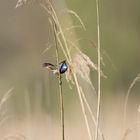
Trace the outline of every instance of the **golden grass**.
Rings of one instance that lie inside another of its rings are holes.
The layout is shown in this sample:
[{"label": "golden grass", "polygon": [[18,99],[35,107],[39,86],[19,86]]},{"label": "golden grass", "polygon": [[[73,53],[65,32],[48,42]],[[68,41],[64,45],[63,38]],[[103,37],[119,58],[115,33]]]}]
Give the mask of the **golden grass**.
[{"label": "golden grass", "polygon": [[[65,36],[65,32],[69,32],[69,30],[71,30],[75,28],[80,27],[80,25],[73,26],[73,25],[66,29],[65,29],[61,26],[60,22],[53,5],[52,5],[51,1],[47,0],[45,2],[39,4],[49,15],[49,20],[52,27],[52,32],[54,32],[54,36],[55,40],[56,51],[57,65],[59,62],[59,54],[60,48],[63,53],[68,63],[71,68],[71,74],[73,78],[72,78],[77,89],[77,91],[79,98],[83,114],[89,138],[89,140],[93,140],[91,132],[92,133],[90,129],[88,119],[86,114],[85,105],[83,104],[86,104],[93,120],[94,124],[96,127],[95,139],[97,140],[98,136],[98,131],[101,132],[100,133],[100,137],[102,134],[100,129],[100,131],[97,129],[99,129],[99,125],[100,105],[100,94],[101,96],[100,89],[100,79],[101,75],[100,64],[101,59],[100,50],[100,44],[99,17],[98,2],[97,5],[97,20],[98,40],[98,49],[97,47],[98,53],[98,64],[96,68],[96,66],[90,59],[87,55],[82,52],[77,45],[76,45],[69,39]],[[86,97],[83,95],[87,93],[83,93],[82,86],[80,86],[77,76],[78,75],[80,76],[89,83],[92,87],[94,92],[96,92],[94,87],[90,79],[90,69],[92,68],[98,72],[98,102],[97,111],[97,115],[95,118],[88,103],[87,102]],[[62,86],[61,75],[59,75],[59,83],[60,95],[61,108],[62,132],[63,134],[62,139],[64,140],[64,110],[63,105]],[[80,23],[84,30],[86,30],[86,28],[80,17],[74,11],[66,9],[67,10],[62,10],[61,14],[65,13],[73,15],[78,19]],[[18,0],[17,5],[16,3],[16,8],[25,4],[29,1],[26,0]],[[73,58],[72,48],[74,51],[74,58],[78,56],[80,56],[80,57],[79,61],[75,61]],[[43,53],[44,53],[48,50],[46,48]],[[76,66],[73,65],[76,63]],[[81,68],[83,67],[84,69]]]},{"label": "golden grass", "polygon": [[[99,0],[96,0],[97,32],[98,41],[97,44],[97,52],[98,56],[97,65],[85,54],[80,50],[79,45],[75,45],[80,40],[75,38],[75,42],[69,38],[67,38],[66,34],[73,30],[77,28],[81,28],[85,30],[86,32],[86,27],[81,19],[78,15],[78,14],[71,10],[66,9],[61,11],[61,15],[57,15],[56,8],[55,10],[54,6],[50,0],[45,0],[44,2],[40,3],[40,6],[47,12],[49,16],[47,17],[49,20],[52,27],[52,31],[54,36],[54,44],[48,45],[50,47],[48,47],[44,50],[42,54],[46,53],[48,50],[55,46],[56,52],[56,60],[58,65],[60,60],[59,52],[63,52],[64,57],[68,63],[70,68],[69,70],[70,70],[67,76],[71,78],[67,80],[74,84],[75,88],[76,87],[81,107],[81,108],[85,122],[86,129],[88,134],[88,139],[91,140],[99,140],[99,135],[101,139],[105,139],[99,124],[100,124],[100,117],[101,97],[101,76],[102,76],[106,77],[101,70],[101,64],[105,65],[104,64],[103,59],[101,56],[101,50],[100,29],[100,21],[99,4]],[[92,91],[96,93],[96,91],[90,78],[90,73],[91,69],[96,71],[97,73],[98,80],[97,97],[98,95],[96,110],[97,108],[96,116],[95,116],[85,95],[88,93],[84,92],[83,88],[79,81],[78,76],[79,76],[92,87]],[[122,140],[125,140],[130,133],[131,133],[133,129],[126,129],[125,127],[125,123],[127,111],[127,106],[130,93],[136,82],[140,80],[140,75],[138,75],[133,81],[130,85],[127,92],[124,103],[124,112],[123,121],[124,127],[123,132],[123,136]],[[59,75],[58,82],[59,86],[60,100],[61,124],[62,136],[62,140],[66,139],[65,138],[64,110],[63,96],[62,89],[62,81],[60,73]],[[65,28],[61,25],[60,18],[62,15],[66,14],[74,15],[81,25],[72,25],[69,27]],[[87,109],[90,116],[95,127],[95,132],[91,131],[90,125],[87,114]],[[16,3],[16,8],[25,4],[29,1],[27,0],[18,0],[17,5]],[[140,112],[138,108],[138,124],[139,122],[139,116]],[[93,137],[93,133],[94,135],[95,133],[94,138]],[[96,45],[93,42],[94,46]]]}]

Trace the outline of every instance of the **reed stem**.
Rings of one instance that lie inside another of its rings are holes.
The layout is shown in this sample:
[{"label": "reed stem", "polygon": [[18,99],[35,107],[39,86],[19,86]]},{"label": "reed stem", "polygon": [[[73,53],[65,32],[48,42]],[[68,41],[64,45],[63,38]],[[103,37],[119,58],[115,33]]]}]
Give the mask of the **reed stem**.
[{"label": "reed stem", "polygon": [[96,118],[97,117],[96,129],[95,132],[95,140],[98,140],[98,136],[99,122],[100,112],[100,108],[101,94],[101,66],[100,68],[101,63],[101,59],[99,58],[101,58],[100,49],[100,22],[99,15],[100,17],[99,12],[99,0],[96,0],[96,12],[97,16],[96,14],[97,18],[97,30],[98,42],[97,40],[98,44],[98,49],[97,47],[98,51],[97,49],[98,53],[97,51],[98,55],[98,97],[97,112],[96,116],[97,114]]},{"label": "reed stem", "polygon": [[64,116],[64,103],[63,99],[62,84],[62,77],[59,71],[59,56],[58,47],[57,34],[56,36],[57,32],[57,26],[55,22],[53,22],[52,26],[53,24],[54,38],[56,50],[56,55],[58,70],[58,77],[59,87],[60,101],[60,106],[61,120],[61,126],[62,136],[62,140],[65,140],[65,131]]}]

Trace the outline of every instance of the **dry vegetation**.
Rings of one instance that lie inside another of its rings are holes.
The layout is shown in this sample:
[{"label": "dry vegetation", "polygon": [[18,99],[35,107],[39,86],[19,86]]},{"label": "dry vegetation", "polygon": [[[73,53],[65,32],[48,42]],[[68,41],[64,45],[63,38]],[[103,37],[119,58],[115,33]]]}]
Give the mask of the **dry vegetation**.
[{"label": "dry vegetation", "polygon": [[[64,13],[69,20],[69,15],[74,15],[79,22],[79,25],[72,25],[72,22],[70,27],[64,28],[61,24],[61,16],[57,12],[55,8],[54,3],[49,0],[39,1],[40,7],[44,9],[48,16],[49,21],[52,29],[51,29],[53,36],[53,44],[48,46],[42,53],[42,56],[46,54],[48,50],[54,47],[56,51],[55,53],[56,57],[56,64],[59,65],[59,63],[62,58],[59,53],[63,54],[63,59],[65,59],[69,65],[69,69],[66,75],[67,84],[72,88],[76,88],[79,99],[84,120],[86,129],[88,136],[88,140],[108,140],[106,134],[103,133],[103,130],[100,124],[100,118],[105,116],[100,116],[101,98],[101,77],[106,78],[101,69],[101,62],[102,58],[101,56],[100,35],[100,24],[99,17],[98,0],[96,1],[97,13],[97,28],[98,34],[97,51],[98,59],[97,64],[92,61],[89,56],[82,52],[79,46],[78,40],[76,39],[74,30],[77,28],[80,28],[86,31],[86,28],[80,17],[72,10],[62,10],[61,14]],[[118,139],[122,140],[126,140],[130,133],[134,131],[139,130],[139,120],[140,110],[138,107],[138,119],[135,125],[129,128],[126,128],[127,108],[128,101],[130,93],[135,84],[139,81],[140,75],[138,75],[131,84],[126,95],[124,103],[123,130],[120,135]],[[65,109],[63,87],[63,83],[61,74],[59,72],[58,80],[60,99],[60,104],[61,126],[61,140],[66,140],[71,138],[66,138],[65,125]],[[0,117],[5,119],[5,114],[3,110],[3,105],[7,100],[11,94],[13,87],[1,98],[0,104],[0,108],[1,112]],[[24,133],[20,134],[15,134],[2,138],[5,140],[24,140],[28,139]],[[94,86],[90,78],[90,70],[96,71],[98,79],[97,84],[98,82],[97,93]],[[88,90],[93,94],[95,94],[95,98],[93,100],[95,106],[90,102],[88,101],[86,93]],[[18,0],[16,7],[17,8],[23,5],[30,4],[31,0]],[[73,35],[70,36],[68,35],[71,30]],[[4,123],[2,118],[0,123]],[[87,87],[84,85],[88,85]],[[56,122],[56,126],[58,125]]]}]

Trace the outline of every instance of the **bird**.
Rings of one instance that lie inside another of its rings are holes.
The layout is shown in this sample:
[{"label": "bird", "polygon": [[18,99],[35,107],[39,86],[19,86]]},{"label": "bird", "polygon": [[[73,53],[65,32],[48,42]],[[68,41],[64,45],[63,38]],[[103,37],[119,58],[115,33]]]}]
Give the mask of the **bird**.
[{"label": "bird", "polygon": [[63,74],[68,70],[68,66],[66,62],[66,60],[64,60],[60,62],[59,65],[55,65],[51,63],[45,63],[47,62],[43,63],[43,67],[44,67],[50,70],[55,74],[58,75],[59,74]]}]

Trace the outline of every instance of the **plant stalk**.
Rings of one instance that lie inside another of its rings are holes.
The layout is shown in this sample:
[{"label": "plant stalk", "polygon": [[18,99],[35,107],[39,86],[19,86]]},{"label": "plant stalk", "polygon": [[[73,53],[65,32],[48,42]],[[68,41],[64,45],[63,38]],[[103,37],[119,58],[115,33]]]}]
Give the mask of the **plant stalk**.
[{"label": "plant stalk", "polygon": [[62,136],[62,140],[65,140],[65,131],[64,116],[64,103],[63,99],[62,84],[62,79],[61,75],[59,71],[59,57],[58,48],[57,35],[56,36],[57,32],[57,26],[55,22],[53,22],[53,26],[54,36],[56,51],[57,64],[58,68],[58,77],[59,87],[60,101],[60,106],[61,120],[61,126]]},{"label": "plant stalk", "polygon": [[100,112],[100,108],[101,94],[101,65],[100,67],[101,63],[101,59],[99,58],[101,58],[100,49],[100,22],[99,15],[100,17],[99,12],[99,0],[96,0],[96,7],[97,21],[97,30],[98,42],[97,40],[98,44],[97,52],[98,54],[98,98],[97,111],[97,115],[96,113],[97,117],[96,115],[97,119],[96,127],[95,134],[95,140],[98,140],[98,136],[99,122]]}]

